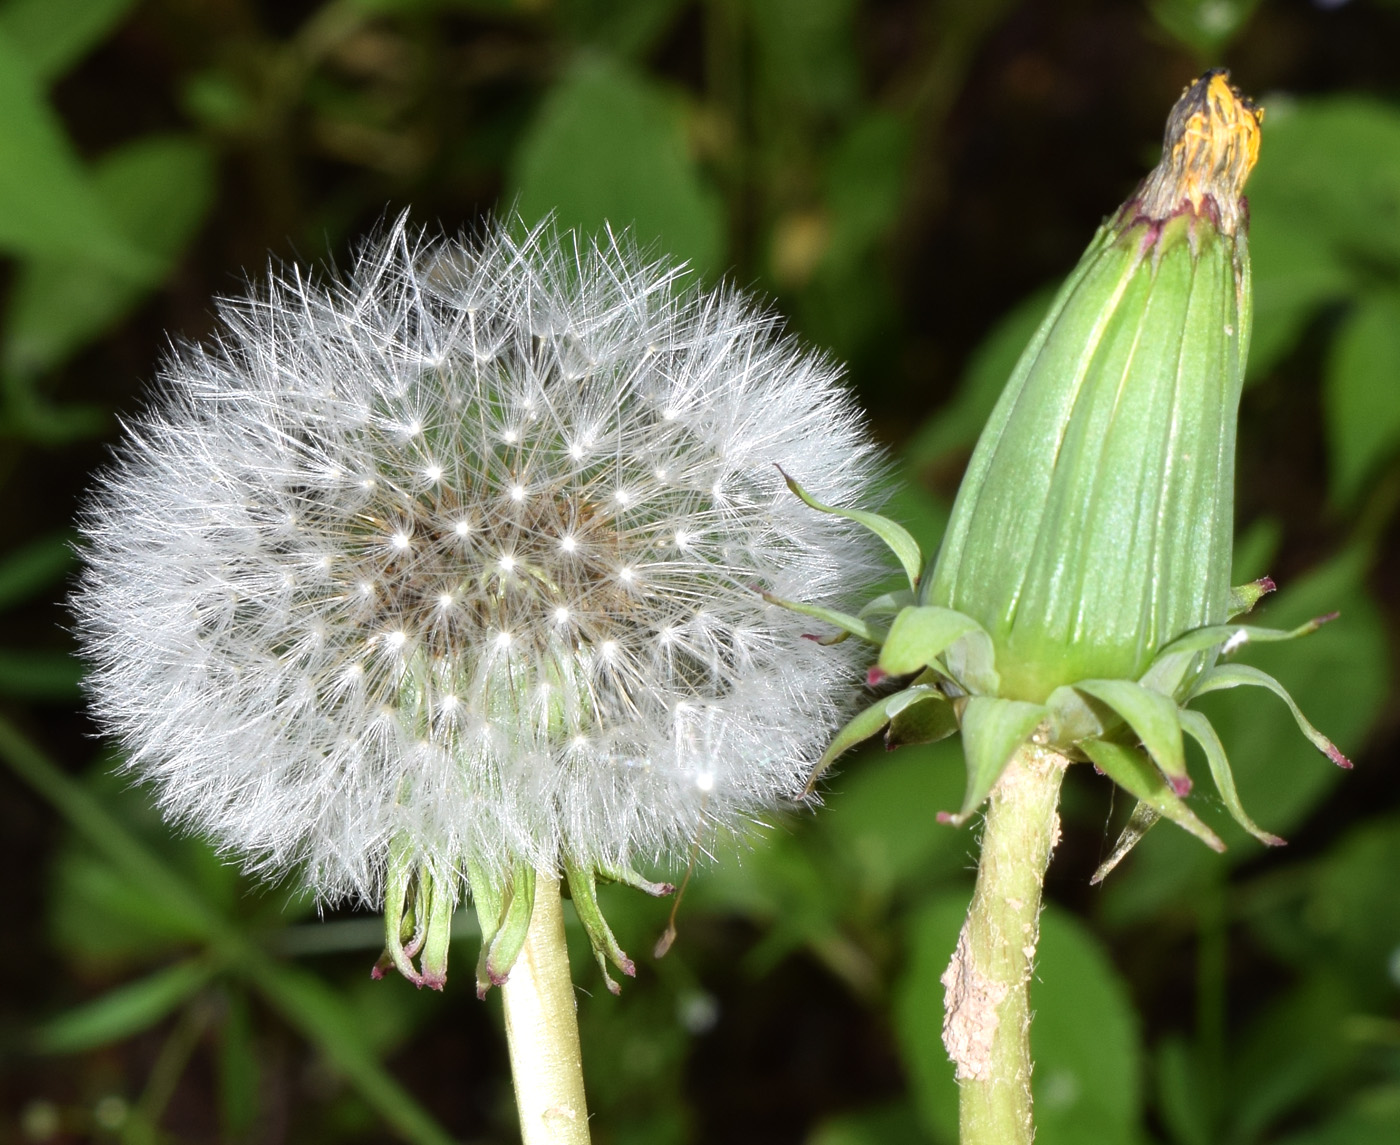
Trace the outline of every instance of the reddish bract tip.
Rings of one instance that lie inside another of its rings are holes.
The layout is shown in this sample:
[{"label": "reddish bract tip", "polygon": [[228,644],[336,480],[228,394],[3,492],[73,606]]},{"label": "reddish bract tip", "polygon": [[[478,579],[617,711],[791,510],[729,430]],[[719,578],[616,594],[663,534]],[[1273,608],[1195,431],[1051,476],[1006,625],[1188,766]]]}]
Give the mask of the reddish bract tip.
[{"label": "reddish bract tip", "polygon": [[804,633],[799,635],[801,639],[808,640],[814,642],[820,643],[823,638],[819,634]]},{"label": "reddish bract tip", "polygon": [[936,821],[941,824],[954,824],[956,820],[956,816],[952,813],[945,811],[939,811],[936,815]]},{"label": "reddish bract tip", "polygon": [[619,967],[626,976],[636,978],[636,970],[635,963],[628,957],[624,955],[620,961]]},{"label": "reddish bract tip", "polygon": [[1169,781],[1171,787],[1174,793],[1179,797],[1184,797],[1188,795],[1192,788],[1192,780],[1186,776],[1172,777]]},{"label": "reddish bract tip", "polygon": [[889,678],[888,674],[882,669],[876,666],[869,669],[867,673],[867,684],[871,687],[877,687]]},{"label": "reddish bract tip", "polygon": [[1328,623],[1336,619],[1341,615],[1339,611],[1334,611],[1318,617],[1312,622],[1319,627]]},{"label": "reddish bract tip", "polygon": [[381,980],[384,976],[384,969],[377,965],[376,965],[371,968],[370,975],[373,980]]},{"label": "reddish bract tip", "polygon": [[1271,834],[1267,834],[1260,839],[1266,845],[1272,847],[1281,847],[1287,845],[1287,840],[1281,837]]},{"label": "reddish bract tip", "polygon": [[1259,589],[1262,596],[1277,591],[1277,586],[1274,580],[1268,576],[1264,576],[1254,582],[1255,586]]},{"label": "reddish bract tip", "polygon": [[416,984],[420,989],[425,986],[429,988],[440,992],[444,990],[446,978],[445,975],[430,974],[424,974]]},{"label": "reddish bract tip", "polygon": [[1349,770],[1354,768],[1353,762],[1347,757],[1333,744],[1329,742],[1327,746],[1324,750],[1329,759],[1340,768]]}]

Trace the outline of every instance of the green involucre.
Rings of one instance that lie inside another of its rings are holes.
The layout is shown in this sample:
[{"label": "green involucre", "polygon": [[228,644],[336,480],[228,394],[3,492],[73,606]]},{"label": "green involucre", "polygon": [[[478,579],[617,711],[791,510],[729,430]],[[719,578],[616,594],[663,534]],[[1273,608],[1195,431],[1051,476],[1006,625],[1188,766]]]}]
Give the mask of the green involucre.
[{"label": "green involucre", "polygon": [[1225,621],[1229,609],[1235,425],[1249,325],[1249,271],[1243,236],[1228,237],[1188,213],[1158,224],[1109,222],[1091,245],[1018,364],[974,452],[926,593],[926,602],[958,610],[976,619],[993,638],[1002,696],[1042,703],[1056,687],[1087,678],[1138,678],[1164,643],[1192,628]]}]

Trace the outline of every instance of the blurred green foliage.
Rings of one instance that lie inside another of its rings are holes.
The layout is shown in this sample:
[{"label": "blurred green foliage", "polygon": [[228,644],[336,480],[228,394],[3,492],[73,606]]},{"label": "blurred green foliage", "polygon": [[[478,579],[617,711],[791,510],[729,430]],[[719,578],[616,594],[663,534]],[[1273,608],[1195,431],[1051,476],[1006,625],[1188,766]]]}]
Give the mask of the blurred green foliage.
[{"label": "blurred green foliage", "polygon": [[[346,911],[325,919],[285,889],[255,888],[199,841],[177,837],[78,732],[78,674],[57,604],[72,573],[72,497],[160,356],[162,324],[192,338],[208,330],[209,299],[266,256],[333,256],[402,203],[459,225],[497,208],[589,229],[631,226],[642,246],[684,257],[705,282],[728,276],[775,299],[805,337],[845,358],[897,461],[891,511],[933,548],[961,465],[1055,282],[1143,166],[1175,90],[1201,65],[1233,63],[1241,82],[1315,93],[1269,96],[1262,158],[1250,189],[1257,314],[1242,433],[1240,578],[1280,574],[1263,622],[1284,627],[1336,608],[1343,617],[1300,644],[1252,653],[1361,764],[1353,776],[1329,769],[1269,695],[1212,697],[1212,709],[1253,817],[1297,844],[1265,856],[1197,786],[1196,808],[1231,844],[1218,856],[1169,826],[1155,829],[1099,892],[1086,882],[1124,813],[1091,775],[1071,776],[1033,995],[1039,1139],[1051,1145],[1363,1145],[1400,1139],[1400,838],[1392,659],[1400,474],[1400,88],[1306,78],[1309,37],[1355,53],[1364,33],[1394,62],[1400,17],[1379,4],[1299,6],[1279,0],[1164,0],[1065,7],[933,0],[0,0],[0,493],[15,522],[0,553],[0,754],[10,769],[11,996],[0,1010],[0,1138],[50,1142],[511,1141],[515,1129],[494,1001],[471,999],[472,917],[458,916],[457,974],[444,997],[367,979],[380,939],[377,919]],[[678,915],[680,942],[614,999],[593,980],[581,930],[573,933],[595,1140],[601,1143],[805,1142],[809,1145],[952,1145],[956,1095],[940,1037],[943,972],[971,886],[976,834],[934,824],[959,799],[964,771],[955,745],[846,759],[816,814],[782,822],[696,868]],[[633,953],[649,950],[670,906],[605,887],[607,915]],[[1122,161],[1097,173],[1088,150],[1001,162],[1025,118]],[[1117,68],[1122,42],[1092,32],[1100,18],[1129,35],[1130,76]]]}]

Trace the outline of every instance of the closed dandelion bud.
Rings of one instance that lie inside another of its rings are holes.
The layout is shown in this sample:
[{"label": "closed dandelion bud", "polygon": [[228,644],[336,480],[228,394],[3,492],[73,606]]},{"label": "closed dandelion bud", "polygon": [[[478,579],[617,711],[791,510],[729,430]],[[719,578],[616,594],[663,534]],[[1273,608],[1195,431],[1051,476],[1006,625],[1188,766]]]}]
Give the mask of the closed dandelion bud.
[{"label": "closed dandelion bud", "polygon": [[423,985],[442,986],[452,910],[469,891],[483,927],[479,988],[503,981],[525,939],[538,877],[565,876],[600,961],[633,972],[596,906],[600,877],[664,893],[635,872],[635,863],[682,860],[696,843],[800,796],[804,774],[836,722],[840,686],[857,664],[802,639],[808,622],[765,605],[760,591],[841,599],[872,567],[864,536],[791,500],[774,465],[789,465],[838,498],[865,497],[879,460],[833,366],[781,337],[776,320],[733,291],[681,291],[677,266],[645,262],[624,243],[592,245],[544,227],[517,241],[498,228],[472,243],[410,238],[401,223],[362,254],[352,276],[320,286],[288,273],[257,297],[222,304],[223,336],[212,348],[181,350],[165,368],[164,393],[130,431],[86,512],[87,567],[76,600],[95,709],[170,816],[271,876],[297,870],[322,901],[357,899],[386,908],[386,966]]},{"label": "closed dandelion bud", "polygon": [[1228,623],[1274,587],[1271,580],[1230,588],[1236,421],[1252,317],[1244,183],[1258,156],[1262,113],[1216,69],[1188,87],[1169,116],[1161,162],[1099,231],[1020,359],[972,454],[937,561],[925,576],[912,541],[887,520],[868,521],[902,557],[911,587],[871,602],[858,616],[826,618],[881,647],[871,679],[907,678],[908,687],[873,704],[837,735],[816,773],[849,746],[881,731],[891,747],[961,732],[969,771],[965,803],[947,819],[963,823],[982,803],[1015,753],[1028,740],[1069,760],[1089,760],[1141,801],[1123,846],[1101,874],[1159,817],[1169,817],[1215,848],[1224,845],[1182,800],[1191,788],[1182,735],[1199,742],[1224,804],[1244,827],[1267,844],[1282,841],[1253,824],[1240,804],[1221,743],[1204,716],[1186,705],[1203,693],[1248,684],[1284,697],[1304,733],[1337,764],[1350,766],[1333,745],[1307,722],[1275,679],[1245,665],[1222,662],[1249,642],[1285,639],[1314,630],[1327,616],[1289,633]]},{"label": "closed dandelion bud", "polygon": [[1250,325],[1250,281],[1242,187],[1259,151],[1258,112],[1215,72],[1191,86],[1170,115],[1161,163],[1096,236],[1021,358],[973,453],[926,595],[926,602],[958,610],[977,620],[992,638],[1003,696],[1042,704],[1057,686],[1092,677],[1138,678],[1162,643],[1194,627],[1225,621],[1229,599],[1235,424]]}]

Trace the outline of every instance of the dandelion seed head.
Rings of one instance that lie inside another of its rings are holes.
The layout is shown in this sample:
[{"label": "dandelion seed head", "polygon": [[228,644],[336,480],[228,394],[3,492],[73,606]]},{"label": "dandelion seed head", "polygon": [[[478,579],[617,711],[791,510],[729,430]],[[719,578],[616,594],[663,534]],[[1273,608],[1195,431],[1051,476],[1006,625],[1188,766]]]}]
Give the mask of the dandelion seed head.
[{"label": "dandelion seed head", "polygon": [[828,503],[867,504],[881,464],[834,367],[782,336],[777,321],[737,292],[684,290],[675,265],[647,261],[619,240],[598,247],[546,227],[514,239],[500,227],[467,242],[414,237],[401,222],[364,249],[350,275],[319,284],[285,273],[255,297],[223,302],[220,341],[179,351],[165,367],[163,395],[133,427],[84,514],[88,561],[75,601],[95,712],[124,745],[134,773],[152,783],[166,812],[271,875],[298,868],[323,900],[380,898],[391,841],[404,839],[444,870],[503,872],[522,862],[542,869],[684,859],[695,839],[742,825],[797,797],[861,669],[854,643],[822,649],[801,638],[811,621],[766,604],[756,589],[838,607],[867,581],[875,563],[864,537],[847,522],[809,510],[786,490],[778,464]]}]

